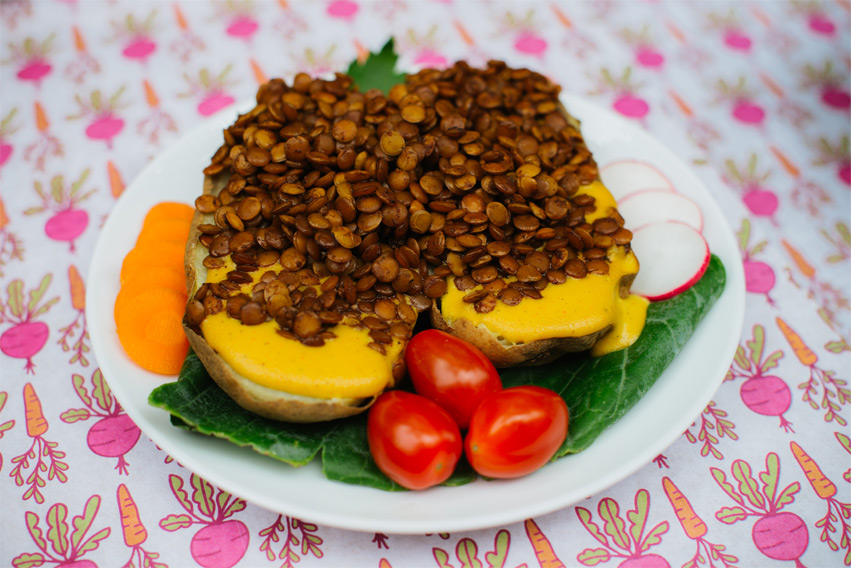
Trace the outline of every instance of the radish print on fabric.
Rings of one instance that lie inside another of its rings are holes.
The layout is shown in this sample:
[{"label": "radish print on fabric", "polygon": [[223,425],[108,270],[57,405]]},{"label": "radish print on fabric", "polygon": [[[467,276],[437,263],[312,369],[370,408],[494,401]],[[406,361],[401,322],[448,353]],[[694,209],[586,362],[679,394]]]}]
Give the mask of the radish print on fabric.
[{"label": "radish print on fabric", "polygon": [[[73,353],[68,363],[72,364],[78,362],[84,367],[88,366],[89,362],[85,355],[92,350],[87,342],[89,335],[86,324],[85,305],[85,285],[76,267],[71,265],[68,271],[72,306],[77,313],[73,320],[66,326],[59,329],[60,337],[57,343],[61,346],[64,351]],[[68,343],[76,336],[76,340],[72,344]]]},{"label": "radish print on fabric", "polygon": [[809,536],[806,523],[795,513],[782,510],[795,501],[795,496],[800,490],[800,484],[796,481],[780,490],[780,463],[776,453],[770,452],[765,459],[765,470],[758,474],[759,482],[753,475],[751,466],[746,460],[736,459],[731,466],[731,474],[735,481],[735,485],[729,481],[724,471],[717,468],[709,468],[717,485],[736,503],[731,507],[723,507],[715,513],[716,519],[726,524],[733,524],[751,517],[758,517],[752,527],[751,534],[754,546],[764,555],[775,560],[792,561],[800,568],[804,566],[800,559],[808,548]]},{"label": "radish print on fabric", "polygon": [[201,98],[196,110],[203,116],[208,116],[234,103],[235,99],[226,93],[226,89],[234,83],[227,78],[233,66],[229,63],[218,75],[213,76],[209,70],[205,68],[201,69],[194,78],[184,73],[184,78],[190,89],[179,96],[184,97]]},{"label": "radish print on fabric", "polygon": [[[26,427],[27,434],[32,440],[30,448],[24,453],[12,458],[11,462],[15,465],[8,475],[14,479],[16,485],[20,487],[26,484],[27,488],[22,497],[24,501],[31,498],[40,504],[45,502],[44,496],[40,489],[47,485],[43,475],[47,475],[47,482],[55,479],[61,483],[65,483],[68,479],[65,471],[69,466],[61,460],[67,455],[58,448],[57,442],[47,440],[44,435],[48,430],[49,426],[43,411],[41,401],[31,383],[25,383],[23,393]],[[24,474],[32,465],[32,471],[25,479]]]},{"label": "radish print on fabric", "polygon": [[797,386],[804,391],[802,398],[813,410],[825,409],[824,422],[834,421],[838,424],[843,426],[847,425],[847,420],[841,416],[841,408],[846,405],[851,405],[851,389],[847,388],[847,380],[836,378],[834,372],[822,369],[816,365],[818,361],[818,355],[808,347],[797,333],[781,318],[777,316],[776,321],[778,326],[801,364],[809,368],[809,379]]},{"label": "radish print on fabric", "polygon": [[[8,229],[9,221],[2,198],[0,198],[0,277],[4,277],[4,266],[12,261],[23,261],[23,242],[19,237]],[[2,323],[2,315],[0,315],[0,323]]]},{"label": "radish print on fabric", "polygon": [[625,29],[621,30],[618,34],[625,43],[633,50],[635,63],[639,66],[651,69],[660,69],[664,64],[665,60],[664,56],[655,45],[648,25],[644,24],[639,30]]},{"label": "radish print on fabric", "polygon": [[229,0],[215,4],[218,18],[224,20],[226,25],[225,32],[229,37],[249,41],[259,29],[259,21],[254,15],[251,2],[239,2],[232,0]]},{"label": "radish print on fabric", "polygon": [[[851,564],[851,522],[845,520],[851,518],[851,503],[839,501],[836,497],[837,493],[836,485],[824,474],[818,464],[793,440],[790,445],[793,455],[804,473],[813,490],[819,498],[827,503],[827,510],[825,515],[815,522],[815,527],[820,529],[819,538],[820,542],[825,542],[831,550],[837,551],[841,548],[846,551],[844,562],[847,565]],[[838,537],[838,542],[833,538]],[[833,524],[839,522],[838,526]]]},{"label": "radish print on fabric", "polygon": [[851,146],[848,135],[843,135],[839,140],[833,143],[823,137],[819,139],[817,148],[819,156],[814,165],[825,166],[831,165],[836,168],[836,175],[846,186],[851,186]]},{"label": "radish print on fabric", "polygon": [[[293,566],[303,560],[298,551],[304,556],[311,555],[318,559],[322,558],[324,554],[321,548],[324,540],[316,534],[318,526],[314,524],[304,522],[299,519],[279,514],[273,524],[260,530],[258,534],[263,540],[258,549],[265,553],[266,557],[270,562],[274,562],[276,558],[284,561],[283,566]],[[276,550],[279,546],[281,550]]]},{"label": "radish print on fabric", "polygon": [[598,515],[603,522],[603,529],[593,521],[593,513],[582,507],[576,507],[575,512],[586,531],[600,543],[603,547],[585,549],[576,557],[583,566],[592,566],[612,560],[618,560],[617,568],[669,568],[669,563],[661,556],[648,552],[652,547],[661,543],[661,537],[668,531],[669,525],[667,521],[660,522],[645,532],[650,506],[650,498],[647,490],[641,489],[634,495],[634,509],[626,511],[625,520],[621,516],[618,502],[608,497],[601,499],[597,508]]},{"label": "radish print on fabric", "polygon": [[597,83],[597,89],[590,94],[613,94],[615,98],[612,104],[612,108],[625,117],[639,119],[644,118],[650,110],[648,103],[637,95],[636,91],[640,88],[640,84],[636,83],[632,80],[632,67],[626,67],[619,76],[615,77],[608,68],[602,68]]},{"label": "radish print on fabric", "polygon": [[[714,458],[719,460],[723,459],[723,454],[717,447],[720,438],[728,438],[732,440],[738,440],[738,435],[734,432],[735,424],[726,418],[728,414],[724,410],[717,408],[715,401],[711,401],[702,412],[699,420],[700,424],[697,435],[691,432],[691,429],[687,429],[684,434],[689,442],[693,444],[701,443],[700,454],[703,458],[711,454]],[[697,426],[697,420],[691,426]]]},{"label": "radish print on fabric", "polygon": [[743,219],[741,230],[737,233],[739,248],[743,257],[743,264],[745,276],[745,287],[748,292],[764,295],[769,305],[777,307],[770,294],[776,283],[775,273],[771,266],[763,262],[753,259],[764,250],[768,242],[764,240],[750,246],[751,232],[751,225],[749,219]]},{"label": "radish print on fabric", "polygon": [[[484,558],[488,566],[495,568],[503,568],[510,548],[510,533],[504,529],[497,532],[494,538],[493,549],[484,553]],[[460,566],[481,566],[485,565],[479,560],[479,547],[475,540],[466,537],[458,540],[454,552]],[[455,565],[451,553],[439,547],[432,547],[432,555],[438,568],[448,568]],[[533,521],[529,518],[526,522],[527,533],[531,543],[533,538],[539,539],[534,542],[545,542],[544,546],[548,546],[548,542]],[[550,566],[557,567],[562,565],[554,554],[549,557]],[[449,539],[449,534],[441,533],[440,537],[445,540]],[[539,549],[533,541],[533,545],[537,556]],[[531,524],[534,528],[533,532],[529,533]]]},{"label": "radish print on fabric", "polygon": [[87,433],[87,445],[97,455],[109,458],[118,458],[116,468],[119,475],[129,475],[128,470],[129,465],[124,456],[136,446],[142,432],[131,418],[124,413],[120,405],[113,395],[99,368],[94,370],[90,378],[91,390],[90,395],[84,376],[77,374],[72,375],[72,381],[76,394],[86,407],[81,409],[70,409],[59,415],[62,421],[68,424],[91,419],[97,419]]},{"label": "radish print on fabric", "polygon": [[752,338],[746,342],[747,354],[744,347],[738,345],[733,362],[724,380],[730,381],[740,378],[746,378],[740,388],[740,395],[743,403],[752,411],[763,416],[778,416],[780,421],[779,426],[788,432],[794,432],[792,425],[784,416],[791,404],[791,392],[784,379],[771,375],[767,375],[767,371],[777,367],[779,361],[784,355],[782,350],[777,350],[765,356],[765,334],[763,326],[755,325],[752,329]]},{"label": "radish print on fabric", "polygon": [[818,66],[811,64],[805,65],[802,71],[802,77],[801,86],[810,89],[814,89],[818,92],[821,102],[827,107],[834,110],[847,112],[851,107],[851,94],[848,89],[849,77],[847,72],[842,73],[835,68],[833,60],[829,60]]},{"label": "radish print on fabric", "polygon": [[82,191],[91,171],[86,168],[77,180],[66,186],[65,180],[62,175],[57,175],[50,179],[50,191],[46,191],[40,180],[34,182],[34,188],[41,202],[39,206],[31,207],[24,211],[24,215],[37,215],[48,211],[54,214],[46,221],[44,230],[47,236],[55,241],[68,242],[70,252],[76,252],[75,241],[84,232],[88,225],[89,219],[88,213],[83,209],[76,208],[79,204],[87,199],[98,190]]},{"label": "radish print on fabric", "polygon": [[50,123],[45,112],[43,107],[40,102],[35,101],[34,106],[35,122],[39,134],[35,141],[27,146],[24,152],[24,159],[33,162],[36,169],[40,171],[44,171],[46,164],[50,160],[64,156],[64,149],[60,141],[50,130]]},{"label": "radish print on fabric", "polygon": [[124,121],[115,113],[123,106],[120,99],[126,87],[122,86],[106,100],[100,90],[92,91],[87,102],[79,95],[74,96],[79,109],[79,113],[67,117],[72,120],[84,119],[88,122],[84,133],[90,140],[103,140],[110,150],[113,145],[113,139],[120,134],[124,126]]},{"label": "radish print on fabric", "polygon": [[101,69],[100,64],[96,58],[89,52],[83,35],[79,27],[73,25],[72,30],[74,39],[75,53],[75,57],[72,61],[68,63],[65,69],[65,74],[75,83],[80,84],[84,82],[89,74],[95,74],[99,73]]},{"label": "radish print on fabric", "polygon": [[44,346],[49,334],[49,327],[43,322],[36,320],[60,300],[58,295],[42,304],[42,300],[52,280],[52,274],[47,274],[42,279],[38,287],[30,290],[27,300],[24,295],[24,282],[19,279],[14,280],[7,286],[7,299],[4,304],[0,299],[0,324],[9,323],[13,324],[0,335],[0,351],[7,356],[26,360],[24,368],[27,373],[35,374],[35,365],[32,359]]},{"label": "radish print on fabric", "polygon": [[777,195],[765,185],[771,174],[770,170],[759,170],[757,154],[751,154],[745,164],[738,164],[732,159],[724,160],[725,170],[723,177],[724,181],[735,189],[741,194],[743,202],[754,215],[767,217],[773,221],[773,216],[779,207],[779,200]]},{"label": "radish print on fabric", "polygon": [[122,48],[121,52],[124,58],[146,63],[148,59],[156,51],[157,45],[153,38],[154,24],[157,11],[153,10],[147,15],[144,20],[140,20],[132,14],[127,14],[125,18],[119,21],[114,20],[111,22],[113,30],[113,40],[118,41]]},{"label": "radish print on fabric", "polygon": [[131,549],[131,556],[122,568],[144,567],[149,568],[169,568],[166,564],[155,562],[160,557],[159,553],[146,551],[142,546],[147,539],[148,533],[140,518],[138,507],[136,503],[125,484],[121,483],[118,487],[116,494],[124,541],[125,545]]},{"label": "radish print on fabric", "polygon": [[748,87],[746,77],[740,76],[735,83],[729,83],[723,79],[719,79],[715,86],[716,96],[714,100],[717,103],[724,103],[730,105],[732,117],[743,124],[760,126],[766,117],[766,112],[756,101],[756,92]]},{"label": "radish print on fabric", "polygon": [[204,568],[231,568],[241,560],[248,549],[250,537],[248,530],[243,521],[229,518],[246,508],[246,502],[220,489],[216,490],[211,484],[195,474],[190,475],[191,496],[184,487],[184,480],[179,476],[173,474],[168,477],[173,496],[184,509],[185,514],[171,514],[161,520],[158,525],[163,529],[171,532],[191,527],[197,523],[204,526],[193,535],[190,545],[190,551],[194,560]]},{"label": "radish print on fabric", "polygon": [[546,39],[537,32],[538,27],[535,23],[535,13],[534,9],[529,9],[522,17],[518,16],[511,12],[506,13],[502,20],[502,24],[500,32],[500,37],[504,37],[513,38],[513,46],[514,50],[522,54],[543,57],[548,47]]},{"label": "radish print on fabric", "polygon": [[[851,456],[851,437],[841,432],[834,432],[834,436],[839,443],[843,450]],[[847,483],[851,483],[851,466],[843,473],[842,477]]]},{"label": "radish print on fabric", "polygon": [[851,231],[847,225],[841,221],[835,223],[835,235],[823,228],[820,232],[825,239],[834,247],[834,252],[825,259],[827,263],[841,263],[851,259]]},{"label": "radish print on fabric", "polygon": [[108,526],[87,537],[99,511],[100,499],[99,495],[92,495],[87,501],[81,514],[68,520],[68,507],[62,503],[57,503],[51,506],[45,515],[45,529],[41,528],[41,519],[36,512],[26,511],[25,520],[30,536],[39,551],[19,555],[11,563],[16,568],[29,568],[39,566],[55,566],[63,568],[98,568],[95,563],[85,558],[85,555],[97,549],[103,540],[110,536],[111,530]]},{"label": "radish print on fabric", "polygon": [[[15,420],[8,420],[4,422],[0,422],[0,439],[12,428],[13,428],[15,424]],[[0,391],[0,413],[1,415],[8,399],[8,393],[6,392]],[[0,471],[2,471],[3,463],[3,456],[0,452]]]},{"label": "radish print on fabric", "polygon": [[738,17],[735,10],[731,8],[726,14],[710,14],[708,18],[710,29],[714,29],[721,34],[721,38],[725,46],[732,50],[742,52],[749,52],[752,46],[752,40],[745,30]]},{"label": "radish print on fabric", "polygon": [[18,110],[15,106],[0,121],[0,168],[9,160],[13,153],[14,148],[8,141],[10,136],[20,129],[19,125],[13,123]]},{"label": "radish print on fabric", "polygon": [[33,83],[40,88],[41,82],[53,70],[48,58],[53,50],[56,34],[52,33],[41,41],[28,36],[21,42],[7,44],[11,56],[3,63],[11,63],[17,68],[16,77],[21,81]]},{"label": "radish print on fabric", "polygon": [[403,53],[410,53],[413,59],[413,64],[421,68],[436,68],[441,69],[446,68],[449,64],[448,60],[440,52],[439,46],[444,42],[438,35],[439,28],[436,24],[429,28],[427,32],[420,34],[413,28],[409,28],[404,36],[398,38],[397,50]]},{"label": "radish print on fabric", "polygon": [[[707,527],[703,520],[695,511],[687,497],[683,494],[671,479],[663,476],[662,481],[663,489],[686,536],[697,544],[695,554],[689,561],[682,565],[682,568],[696,568],[704,563],[707,558],[709,559],[709,568],[719,567],[728,568],[735,568],[738,559],[735,555],[725,554],[726,547],[721,544],[715,544],[704,538],[707,532]],[[714,564],[713,560],[719,562]]]},{"label": "radish print on fabric", "polygon": [[359,7],[356,2],[349,0],[333,0],[327,3],[326,12],[329,16],[346,21],[350,21],[354,19],[358,12]]}]

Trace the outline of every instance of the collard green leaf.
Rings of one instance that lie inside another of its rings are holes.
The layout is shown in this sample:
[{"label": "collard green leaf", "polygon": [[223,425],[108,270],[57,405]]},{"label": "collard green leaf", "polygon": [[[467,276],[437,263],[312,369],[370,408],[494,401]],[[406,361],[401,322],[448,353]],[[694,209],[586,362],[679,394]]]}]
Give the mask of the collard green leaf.
[{"label": "collard green leaf", "polygon": [[398,73],[395,69],[398,57],[394,49],[394,41],[391,37],[378,53],[370,53],[364,62],[352,61],[346,73],[353,78],[360,91],[365,92],[370,89],[377,88],[387,94],[393,86],[404,82],[404,74]]},{"label": "collard green leaf", "polygon": [[[632,346],[620,352],[594,359],[584,354],[566,357],[546,366],[505,370],[501,373],[504,385],[535,384],[556,390],[566,399],[571,415],[570,433],[557,456],[583,450],[630,409],[653,384],[687,341],[723,289],[725,278],[723,264],[714,256],[705,275],[693,288],[670,300],[650,305],[646,326],[639,340]],[[393,491],[403,490],[380,472],[370,456],[366,436],[366,415],[319,424],[291,424],[266,419],[242,409],[215,384],[195,354],[190,353],[186,359],[177,382],[164,385],[151,392],[149,403],[170,412],[173,425],[184,429],[218,437],[295,466],[301,466],[321,455],[323,473],[330,479]],[[476,476],[463,458],[445,485],[456,486],[472,481]]]}]

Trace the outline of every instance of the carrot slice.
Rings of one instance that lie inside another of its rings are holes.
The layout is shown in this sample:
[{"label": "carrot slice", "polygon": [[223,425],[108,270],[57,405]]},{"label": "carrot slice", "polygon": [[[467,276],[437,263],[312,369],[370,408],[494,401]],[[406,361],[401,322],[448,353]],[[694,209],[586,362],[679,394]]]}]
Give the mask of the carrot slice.
[{"label": "carrot slice", "polygon": [[136,246],[154,240],[171,240],[180,242],[185,244],[189,235],[190,229],[190,222],[183,219],[161,219],[145,223],[137,239]]},{"label": "carrot slice", "polygon": [[123,279],[121,289],[124,290],[136,290],[140,291],[151,288],[169,288],[185,294],[186,292],[186,277],[183,271],[164,264],[163,266],[147,267],[142,267],[138,266],[129,268]]},{"label": "carrot slice", "polygon": [[177,374],[188,351],[188,344],[182,326],[186,295],[167,288],[151,288],[140,292],[122,290],[116,299],[115,310],[116,325],[119,339],[125,351],[130,358],[145,369],[161,374]]},{"label": "carrot slice", "polygon": [[192,218],[194,214],[194,208],[188,204],[173,202],[161,202],[151,208],[147,214],[144,223],[146,224],[155,220],[172,219],[185,219],[188,223]]},{"label": "carrot slice", "polygon": [[168,266],[182,269],[184,262],[185,245],[176,241],[156,240],[146,242],[143,246],[135,247],[128,253],[123,262],[121,271],[122,283],[126,281],[126,276],[133,268],[152,268],[158,266]]}]

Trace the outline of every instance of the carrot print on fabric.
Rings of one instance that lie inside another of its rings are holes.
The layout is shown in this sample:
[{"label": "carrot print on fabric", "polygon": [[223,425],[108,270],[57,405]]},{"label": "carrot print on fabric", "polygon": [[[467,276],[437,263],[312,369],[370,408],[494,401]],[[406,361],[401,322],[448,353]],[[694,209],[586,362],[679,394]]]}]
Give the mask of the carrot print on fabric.
[{"label": "carrot print on fabric", "polygon": [[[78,362],[84,367],[90,365],[86,355],[91,349],[87,342],[89,338],[86,320],[85,307],[85,284],[77,268],[73,264],[69,266],[68,275],[69,280],[72,306],[76,313],[74,319],[66,326],[59,329],[60,338],[57,342],[65,352],[73,352],[72,356],[68,363],[72,364]],[[76,340],[71,342],[76,335]]]},{"label": "carrot print on fabric", "polygon": [[[23,261],[24,255],[23,242],[17,235],[8,229],[9,220],[2,197],[0,200],[0,278],[4,277],[4,268],[9,262],[16,261]],[[4,320],[0,316],[0,324]]]},{"label": "carrot print on fabric", "polygon": [[[277,558],[284,560],[284,565],[294,565],[302,560],[298,552],[306,556],[310,554],[319,559],[325,555],[321,549],[324,540],[316,534],[319,527],[311,523],[307,523],[296,518],[279,514],[274,523],[260,530],[259,534],[263,539],[259,548],[271,563]],[[276,543],[280,543],[280,549],[276,551]]]},{"label": "carrot print on fabric", "polygon": [[[15,419],[11,420],[8,420],[4,422],[0,422],[0,439],[11,429],[15,426]],[[0,391],[0,413],[2,413],[8,399],[8,393],[6,392]],[[3,456],[0,452],[0,471],[2,471],[3,463]]]},{"label": "carrot print on fabric", "polygon": [[50,130],[50,123],[43,105],[39,101],[35,101],[33,105],[36,125],[38,133],[37,139],[26,147],[24,153],[24,159],[32,163],[37,171],[44,171],[46,165],[50,160],[64,156],[64,149],[61,142]]},{"label": "carrot print on fabric", "polygon": [[703,563],[704,553],[710,558],[716,559],[723,568],[734,568],[738,558],[733,555],[725,553],[726,547],[721,544],[712,543],[706,539],[707,527],[704,521],[696,512],[688,499],[671,479],[663,476],[662,481],[663,489],[686,536],[697,544],[695,554],[687,563],[683,564],[683,568],[696,568]]},{"label": "carrot print on fabric", "polygon": [[634,495],[634,509],[626,511],[625,520],[620,515],[619,502],[605,496],[598,504],[597,511],[603,525],[602,529],[593,519],[593,513],[583,507],[576,507],[575,512],[584,528],[602,547],[585,549],[577,556],[577,560],[585,566],[592,566],[615,559],[619,560],[618,566],[668,566],[667,561],[659,555],[648,552],[652,547],[661,543],[662,537],[669,529],[668,521],[662,521],[645,532],[649,515],[650,495],[646,489],[641,489]]},{"label": "carrot print on fabric", "polygon": [[148,532],[141,520],[137,503],[136,503],[125,484],[121,483],[118,487],[116,494],[124,542],[127,547],[131,548],[131,555],[124,567],[136,566],[150,568],[168,568],[168,565],[155,561],[161,554],[147,551],[141,546],[147,541]]},{"label": "carrot print on fabric", "polygon": [[82,32],[78,26],[74,25],[72,28],[72,33],[74,40],[75,53],[74,58],[65,66],[65,76],[75,83],[82,84],[86,80],[88,75],[99,73],[101,69],[100,63],[98,61],[88,49],[85,39]]},{"label": "carrot print on fabric", "polygon": [[[177,124],[173,117],[162,108],[159,98],[154,88],[149,81],[145,80],[143,84],[148,110],[147,114],[137,125],[137,133],[147,138],[148,143],[155,146],[159,144],[162,136],[170,132],[178,132]],[[116,168],[111,161],[107,163],[110,167],[110,184],[113,196],[117,198],[125,188]]]},{"label": "carrot print on fabric", "polygon": [[[700,426],[696,436],[689,428],[683,433],[691,444],[701,444],[700,451],[701,458],[710,455],[719,460],[723,458],[723,454],[717,447],[721,438],[725,437],[732,440],[738,440],[738,435],[734,432],[735,424],[727,418],[727,412],[717,407],[715,401],[710,401],[699,417]],[[696,420],[691,427],[698,426]]]},{"label": "carrot print on fabric", "polygon": [[818,360],[817,354],[809,348],[795,330],[790,327],[788,323],[778,316],[775,321],[801,364],[809,368],[809,379],[797,386],[803,391],[802,399],[814,410],[825,409],[824,422],[834,421],[838,424],[843,426],[847,425],[847,420],[841,416],[842,406],[851,405],[851,390],[847,386],[847,380],[836,378],[834,372],[823,369],[817,366]]},{"label": "carrot print on fabric", "polygon": [[[45,499],[40,489],[46,485],[46,481],[42,476],[43,472],[47,472],[47,482],[55,479],[61,483],[65,483],[68,479],[65,471],[69,466],[61,460],[67,455],[57,447],[59,443],[47,440],[44,436],[50,427],[44,415],[41,401],[31,383],[25,383],[23,391],[26,430],[27,434],[32,440],[30,448],[24,453],[12,458],[11,462],[15,464],[9,475],[19,487],[27,484],[27,488],[22,497],[25,501],[32,498],[36,503],[43,504]],[[24,474],[31,466],[32,472],[25,479]]]}]

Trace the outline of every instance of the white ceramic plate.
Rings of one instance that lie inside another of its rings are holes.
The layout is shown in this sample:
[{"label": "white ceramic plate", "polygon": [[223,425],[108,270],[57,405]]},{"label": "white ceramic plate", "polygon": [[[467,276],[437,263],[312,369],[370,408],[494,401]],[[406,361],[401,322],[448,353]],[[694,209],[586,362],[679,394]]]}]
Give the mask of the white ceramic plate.
[{"label": "white ceramic plate", "polygon": [[422,492],[388,492],[326,480],[317,461],[298,469],[224,441],[171,427],[168,412],[147,405],[148,394],[157,386],[173,379],[144,371],[126,357],[116,335],[112,309],[118,291],[121,260],[133,246],[148,208],[167,199],[192,204],[202,188],[202,170],[221,142],[221,131],[235,119],[235,108],[223,112],[206,121],[149,164],[123,194],[106,221],[91,264],[86,305],[92,343],[98,362],[112,389],[129,416],[158,445],[181,464],[220,487],[261,507],[314,522],[346,529],[392,533],[425,533],[469,530],[504,525],[566,507],[607,488],[635,472],[674,442],[708,403],[722,381],[737,346],[743,324],[745,291],[742,263],[734,238],[719,208],[701,181],[685,164],[653,137],[629,122],[578,97],[564,95],[565,106],[583,122],[583,133],[599,164],[626,158],[641,159],[657,166],[681,192],[696,201],[705,213],[704,234],[713,253],[721,258],[727,271],[727,288],[689,343],[645,397],[586,451],[559,460],[524,478],[506,481],[479,481],[460,487],[438,487]]}]

